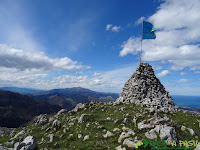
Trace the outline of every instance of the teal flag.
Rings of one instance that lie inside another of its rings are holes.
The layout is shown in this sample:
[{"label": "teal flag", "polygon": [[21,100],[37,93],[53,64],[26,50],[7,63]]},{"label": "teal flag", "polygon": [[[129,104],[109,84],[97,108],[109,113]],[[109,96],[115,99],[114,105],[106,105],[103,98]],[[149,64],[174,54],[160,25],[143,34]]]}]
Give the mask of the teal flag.
[{"label": "teal flag", "polygon": [[148,22],[143,21],[143,32],[142,39],[155,39],[156,37],[155,33],[154,32],[154,28],[152,24]]}]

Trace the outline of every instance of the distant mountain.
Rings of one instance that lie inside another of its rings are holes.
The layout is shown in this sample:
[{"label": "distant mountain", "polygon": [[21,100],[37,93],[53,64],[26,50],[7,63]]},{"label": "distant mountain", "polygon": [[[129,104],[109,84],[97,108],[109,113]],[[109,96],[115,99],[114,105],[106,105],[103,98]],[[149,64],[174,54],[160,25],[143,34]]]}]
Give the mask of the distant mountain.
[{"label": "distant mountain", "polygon": [[73,95],[77,95],[75,94],[89,96],[98,98],[103,97],[111,96],[113,99],[117,99],[119,96],[119,94],[113,93],[106,93],[93,91],[85,88],[77,87],[73,87],[75,88],[70,88],[58,89],[54,89],[47,91],[40,92],[41,95],[53,95],[58,94],[58,95],[66,97],[66,96]]},{"label": "distant mountain", "polygon": [[30,95],[36,95],[46,91],[47,90],[40,90],[36,89],[26,88],[12,87],[0,87],[0,90],[13,92],[21,94]]},{"label": "distant mountain", "polygon": [[41,95],[35,95],[33,96],[39,98],[43,99],[52,104],[58,105],[65,108],[69,110],[73,109],[78,103],[88,103],[91,101],[95,101],[100,102],[98,101],[104,102],[115,101],[118,97],[120,95],[113,93],[107,93],[97,92],[84,88],[78,87],[73,87],[75,88],[56,89],[51,90],[47,91],[40,92]]},{"label": "distant mountain", "polygon": [[0,90],[0,126],[5,127],[18,127],[31,120],[35,116],[40,115],[38,114],[43,114],[47,113],[48,114],[59,111],[61,108],[60,106],[52,105],[42,100],[34,98],[24,95],[20,95],[20,94],[7,91],[4,91]]},{"label": "distant mountain", "polygon": [[88,89],[79,87],[69,88],[60,89],[44,90],[30,89],[26,88],[8,87],[2,87],[4,88],[0,88],[0,89],[8,91],[16,92],[21,94],[25,94],[30,96],[34,98],[38,98],[43,99],[49,103],[54,105],[58,105],[69,110],[73,109],[78,103],[88,103],[91,101],[95,101],[100,102],[98,101],[104,102],[115,101],[119,96],[119,94],[113,93],[106,93],[93,91]]}]

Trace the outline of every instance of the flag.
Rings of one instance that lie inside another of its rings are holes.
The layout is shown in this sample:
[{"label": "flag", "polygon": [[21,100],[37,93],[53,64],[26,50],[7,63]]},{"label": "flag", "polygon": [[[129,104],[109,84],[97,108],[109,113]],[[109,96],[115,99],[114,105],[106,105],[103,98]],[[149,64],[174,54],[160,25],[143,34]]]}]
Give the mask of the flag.
[{"label": "flag", "polygon": [[154,32],[154,28],[152,24],[148,22],[143,21],[143,30],[142,39],[155,39],[156,37],[155,33]]}]

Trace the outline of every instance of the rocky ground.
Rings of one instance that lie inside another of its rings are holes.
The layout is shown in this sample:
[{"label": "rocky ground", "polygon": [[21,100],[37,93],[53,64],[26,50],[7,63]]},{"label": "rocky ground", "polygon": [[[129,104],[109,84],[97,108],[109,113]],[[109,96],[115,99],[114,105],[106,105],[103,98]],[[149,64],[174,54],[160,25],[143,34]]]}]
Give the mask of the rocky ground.
[{"label": "rocky ground", "polygon": [[[13,131],[8,131],[0,136],[1,149],[6,150],[7,148],[24,149],[33,149],[37,148],[43,150],[57,149],[64,150],[84,149],[91,150],[100,150],[109,149],[124,150],[135,149],[137,141],[144,142],[144,139],[161,140],[168,140],[169,142],[181,140],[200,140],[199,136],[200,134],[200,122],[199,124],[200,117],[187,112],[188,111],[179,110],[176,112],[163,112],[158,109],[152,109],[134,104],[116,103],[102,103],[92,102],[89,104],[79,104],[71,111],[62,110],[53,115],[41,115],[37,117],[25,127],[18,128]],[[150,146],[145,149],[151,150]],[[142,146],[138,149],[144,149]]]}]

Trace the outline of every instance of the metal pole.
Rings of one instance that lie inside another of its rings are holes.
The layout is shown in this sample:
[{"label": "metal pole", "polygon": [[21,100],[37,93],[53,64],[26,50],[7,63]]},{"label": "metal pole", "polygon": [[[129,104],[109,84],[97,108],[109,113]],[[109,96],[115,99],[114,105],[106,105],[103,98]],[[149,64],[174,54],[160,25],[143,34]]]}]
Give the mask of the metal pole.
[{"label": "metal pole", "polygon": [[142,55],[142,45],[143,33],[143,19],[142,21],[142,31],[141,42],[141,46],[140,59],[140,65],[142,63],[141,59]]}]

